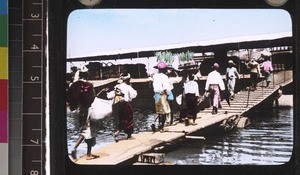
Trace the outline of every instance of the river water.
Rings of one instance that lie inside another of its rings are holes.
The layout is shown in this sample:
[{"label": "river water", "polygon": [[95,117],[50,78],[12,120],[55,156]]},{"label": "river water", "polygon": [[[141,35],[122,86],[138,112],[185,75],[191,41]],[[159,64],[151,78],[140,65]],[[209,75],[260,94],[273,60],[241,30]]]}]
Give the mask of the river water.
[{"label": "river water", "polygon": [[[251,124],[243,129],[236,129],[225,132],[221,130],[204,135],[206,139],[205,140],[193,139],[186,140],[176,149],[166,154],[165,161],[169,162],[173,162],[179,165],[274,165],[286,163],[291,158],[293,146],[293,107],[289,105],[285,105],[278,108],[265,108],[259,111],[256,111],[246,116],[250,118]],[[149,130],[149,127],[155,115],[152,111],[144,110],[137,110],[134,112],[135,120],[135,133],[144,130]],[[108,118],[100,125],[102,125],[97,137],[97,145],[92,149],[96,149],[114,142],[112,135],[112,121]],[[70,152],[75,143],[78,136],[78,133],[72,119],[68,116],[68,148]],[[86,144],[82,143],[78,149],[78,156],[84,155],[86,151]]]},{"label": "river water", "polygon": [[239,165],[243,164],[252,165],[273,165],[286,163],[291,158],[293,146],[293,108],[289,107],[282,107],[279,109],[267,108],[262,111],[257,111],[249,116],[252,124],[242,129],[237,129],[225,132],[212,133],[209,135],[205,136],[206,140],[191,140],[182,144],[180,148],[167,154],[165,160],[171,162],[175,162],[179,165],[207,165],[205,164],[214,165]]}]

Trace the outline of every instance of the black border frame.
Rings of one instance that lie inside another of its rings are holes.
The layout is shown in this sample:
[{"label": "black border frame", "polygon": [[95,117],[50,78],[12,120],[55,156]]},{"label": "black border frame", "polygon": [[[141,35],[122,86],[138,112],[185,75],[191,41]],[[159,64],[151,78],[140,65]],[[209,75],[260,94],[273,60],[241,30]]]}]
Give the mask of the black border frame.
[{"label": "black border frame", "polygon": [[221,8],[236,8],[240,9],[247,8],[282,9],[288,11],[292,18],[294,42],[294,66],[294,107],[294,142],[293,154],[291,160],[285,164],[281,165],[240,165],[232,165],[226,166],[220,165],[216,166],[212,165],[198,166],[125,166],[121,165],[115,166],[98,165],[100,166],[88,165],[81,165],[75,164],[69,159],[67,150],[65,128],[66,130],[65,107],[65,69],[66,43],[67,21],[68,16],[73,10],[78,9],[91,8],[83,6],[78,0],[62,0],[64,1],[48,0],[48,15],[49,24],[48,28],[49,52],[49,87],[50,99],[49,103],[50,111],[50,175],[59,175],[102,174],[106,175],[117,174],[119,175],[124,174],[156,174],[154,175],[162,174],[166,175],[170,174],[175,175],[184,174],[224,174],[247,175],[256,175],[260,174],[267,175],[293,175],[300,174],[300,154],[299,150],[300,146],[299,137],[300,128],[298,115],[299,111],[299,92],[296,91],[300,88],[298,84],[300,75],[299,64],[300,47],[299,43],[300,39],[299,35],[300,31],[299,27],[300,21],[300,2],[296,0],[290,0],[282,6],[278,7],[274,7],[267,4],[265,0],[171,0],[104,0],[94,8]]}]

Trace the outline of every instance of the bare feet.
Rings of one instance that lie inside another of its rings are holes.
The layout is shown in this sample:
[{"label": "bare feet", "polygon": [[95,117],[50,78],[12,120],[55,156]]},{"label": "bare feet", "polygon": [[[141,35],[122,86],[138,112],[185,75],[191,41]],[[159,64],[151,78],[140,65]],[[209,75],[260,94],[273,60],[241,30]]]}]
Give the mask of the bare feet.
[{"label": "bare feet", "polygon": [[75,149],[71,151],[71,154],[70,154],[73,159],[77,159],[77,155],[75,154],[77,154],[77,150]]},{"label": "bare feet", "polygon": [[115,133],[113,134],[115,142],[116,142],[120,141],[118,139],[119,131],[115,131],[117,132],[113,132]]},{"label": "bare feet", "polygon": [[101,157],[97,155],[89,154],[91,155],[86,155],[86,160],[90,160],[95,159]]},{"label": "bare feet", "polygon": [[154,132],[156,132],[156,128],[155,124],[151,124],[151,130]]}]

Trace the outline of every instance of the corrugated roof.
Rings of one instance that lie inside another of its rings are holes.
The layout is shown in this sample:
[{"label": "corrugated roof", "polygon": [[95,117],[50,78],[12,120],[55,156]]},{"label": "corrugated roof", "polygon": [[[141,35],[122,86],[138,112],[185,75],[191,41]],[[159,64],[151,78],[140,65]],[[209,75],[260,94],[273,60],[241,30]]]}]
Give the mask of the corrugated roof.
[{"label": "corrugated roof", "polygon": [[[137,48],[112,51],[102,52],[91,53],[90,55],[84,55],[73,57],[68,57],[69,61],[74,61],[93,60],[106,59],[103,57],[107,57],[112,56],[122,59],[120,58],[129,58],[144,57],[148,55],[150,55],[145,53],[154,52],[150,54],[153,54],[157,51],[164,50],[177,51],[196,48],[199,47],[218,46],[223,45],[223,46],[232,44],[249,42],[262,41],[267,41],[292,37],[292,32],[283,32],[281,33],[277,33],[258,35],[245,36],[231,37],[217,39],[201,41],[185,43],[167,45],[152,47]],[[233,47],[237,47],[235,46],[230,46]],[[112,58],[107,58],[110,59]]]}]

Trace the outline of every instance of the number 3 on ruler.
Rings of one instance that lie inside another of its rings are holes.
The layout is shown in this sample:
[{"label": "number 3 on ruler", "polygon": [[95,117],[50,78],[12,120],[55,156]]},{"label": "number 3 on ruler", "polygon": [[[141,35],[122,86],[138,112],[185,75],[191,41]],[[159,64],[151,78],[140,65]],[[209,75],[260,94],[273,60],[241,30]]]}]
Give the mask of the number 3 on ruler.
[{"label": "number 3 on ruler", "polygon": [[39,18],[39,14],[40,13],[36,14],[31,13],[31,18]]}]

